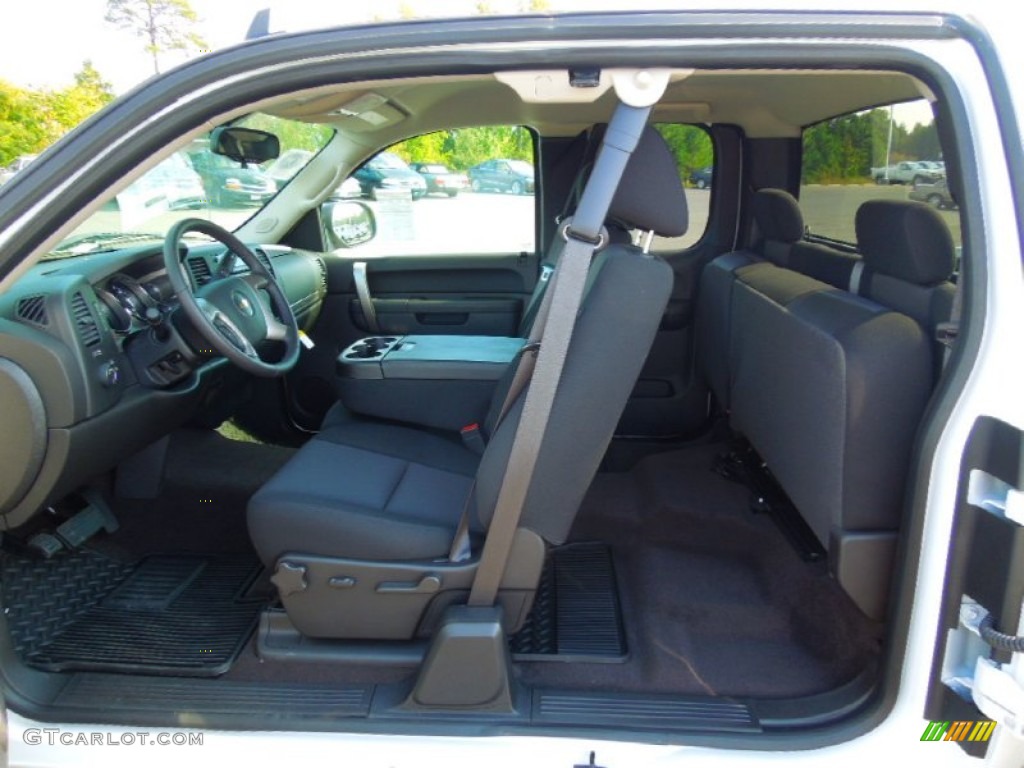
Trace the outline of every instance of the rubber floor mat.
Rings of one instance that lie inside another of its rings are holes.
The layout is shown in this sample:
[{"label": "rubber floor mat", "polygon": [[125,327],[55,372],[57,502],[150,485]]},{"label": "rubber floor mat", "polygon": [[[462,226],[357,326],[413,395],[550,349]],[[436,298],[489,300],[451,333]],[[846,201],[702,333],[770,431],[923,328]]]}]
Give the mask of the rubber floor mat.
[{"label": "rubber floor mat", "polygon": [[611,553],[607,545],[599,542],[566,544],[551,551],[547,559],[531,612],[520,631],[509,640],[514,659],[524,661],[552,661],[621,662],[626,659],[627,649]]},{"label": "rubber floor mat", "polygon": [[[52,671],[79,670],[130,672],[214,677],[226,671],[247,641],[267,600],[249,593],[262,568],[253,558],[210,558],[198,556],[149,556],[134,566],[119,565],[101,556],[77,553],[58,561],[24,562],[4,568],[5,603],[18,617],[11,630],[26,664]],[[63,612],[59,626],[51,621],[46,632],[31,630],[37,612],[20,608],[31,605],[38,599],[49,603],[77,605],[73,615]],[[84,562],[95,578],[60,581],[58,590],[52,573],[80,569]],[[21,578],[8,584],[8,571],[24,574]]]}]

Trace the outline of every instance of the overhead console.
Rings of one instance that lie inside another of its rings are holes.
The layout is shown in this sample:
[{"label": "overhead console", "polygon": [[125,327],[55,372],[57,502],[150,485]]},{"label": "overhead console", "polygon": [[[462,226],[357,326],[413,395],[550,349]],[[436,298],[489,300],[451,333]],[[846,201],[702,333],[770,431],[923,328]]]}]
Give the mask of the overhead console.
[{"label": "overhead console", "polygon": [[337,360],[337,393],[347,408],[356,413],[455,431],[484,418],[496,385],[526,342],[518,337],[417,335],[402,336],[380,336],[363,338],[343,350]]}]

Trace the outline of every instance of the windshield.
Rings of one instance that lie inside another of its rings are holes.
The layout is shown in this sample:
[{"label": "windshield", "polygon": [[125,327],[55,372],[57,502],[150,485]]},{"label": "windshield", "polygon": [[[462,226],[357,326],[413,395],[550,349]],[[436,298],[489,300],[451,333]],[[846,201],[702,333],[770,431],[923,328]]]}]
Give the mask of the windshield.
[{"label": "windshield", "polygon": [[46,257],[51,260],[162,240],[172,224],[183,218],[193,217],[211,221],[231,231],[235,230],[270,202],[276,195],[330,140],[334,132],[329,127],[298,122],[263,114],[252,114],[234,124],[269,131],[279,137],[282,151],[278,159],[259,165],[244,165],[209,150],[209,135],[198,138],[165,159],[127,187],[109,199]]}]

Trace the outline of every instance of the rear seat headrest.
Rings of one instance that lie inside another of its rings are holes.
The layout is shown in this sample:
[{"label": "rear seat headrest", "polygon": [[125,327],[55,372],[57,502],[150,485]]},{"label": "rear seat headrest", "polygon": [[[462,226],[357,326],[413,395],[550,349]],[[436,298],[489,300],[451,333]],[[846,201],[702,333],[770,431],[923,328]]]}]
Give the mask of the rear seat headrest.
[{"label": "rear seat headrest", "polygon": [[862,204],[856,214],[856,232],[858,244],[866,266],[875,272],[920,285],[932,285],[948,280],[954,269],[955,248],[951,233],[941,216],[932,208],[922,203],[891,200],[872,200]]},{"label": "rear seat headrest", "polygon": [[638,144],[627,165],[609,211],[609,218],[617,219],[630,227],[644,231],[652,230],[660,236],[677,237],[686,233],[688,226],[688,211],[685,194],[675,158],[664,139],[653,126],[646,126]]},{"label": "rear seat headrest", "polygon": [[762,189],[755,193],[752,200],[752,212],[758,228],[764,240],[794,243],[800,240],[804,233],[804,222],[798,201],[789,193],[780,189]]}]

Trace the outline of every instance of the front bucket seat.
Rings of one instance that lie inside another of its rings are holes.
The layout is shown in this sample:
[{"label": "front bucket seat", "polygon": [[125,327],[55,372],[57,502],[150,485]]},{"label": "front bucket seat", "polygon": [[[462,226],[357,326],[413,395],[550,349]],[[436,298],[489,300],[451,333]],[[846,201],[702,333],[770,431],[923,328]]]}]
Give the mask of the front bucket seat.
[{"label": "front bucket seat", "polygon": [[[303,635],[325,638],[407,639],[429,635],[446,606],[466,599],[478,563],[480,542],[488,529],[523,405],[525,389],[498,424],[498,412],[512,377],[499,384],[483,431],[488,439],[482,456],[466,449],[458,439],[397,425],[350,419],[331,419],[248,503],[250,537],[263,562],[270,568],[289,619]],[[591,281],[579,316],[498,599],[503,606],[507,632],[515,630],[528,613],[543,563],[546,543],[564,542],[580,503],[598,467],[652,343],[671,292],[673,273],[666,263],[631,245],[611,244],[595,258]],[[608,216],[634,228],[674,237],[684,233],[687,225],[686,199],[672,154],[660,135],[648,126],[624,173]],[[465,505],[469,504],[473,550],[468,560],[448,558]]]}]

